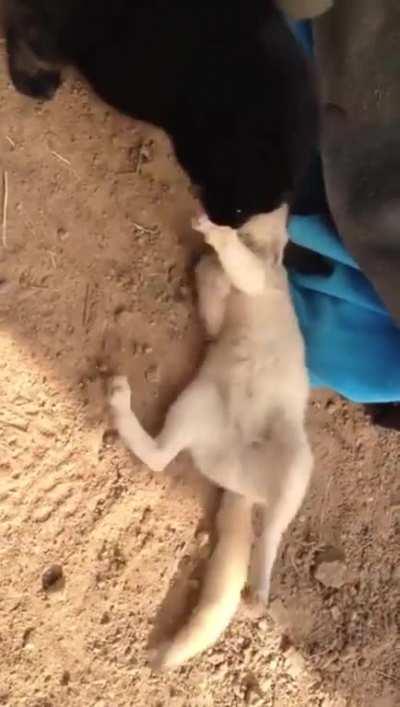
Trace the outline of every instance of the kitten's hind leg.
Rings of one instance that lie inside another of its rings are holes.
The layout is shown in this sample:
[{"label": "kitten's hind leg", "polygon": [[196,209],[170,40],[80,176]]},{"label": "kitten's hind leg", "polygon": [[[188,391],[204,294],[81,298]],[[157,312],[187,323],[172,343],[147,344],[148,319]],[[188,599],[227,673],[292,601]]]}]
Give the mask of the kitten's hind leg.
[{"label": "kitten's hind leg", "polygon": [[290,468],[284,478],[280,491],[276,497],[272,496],[268,505],[263,512],[263,531],[255,546],[251,566],[251,586],[259,598],[266,603],[269,597],[271,577],[274,564],[283,534],[301,506],[310,478],[313,462],[312,454],[306,440],[304,440],[295,457]]},{"label": "kitten's hind leg", "polygon": [[220,226],[213,223],[205,216],[192,223],[194,228],[204,234],[206,242],[214,248],[225,272],[232,284],[238,289],[248,295],[258,295],[264,290],[266,281],[266,274],[264,265],[261,259],[246,246],[239,238],[237,231],[227,226]]}]

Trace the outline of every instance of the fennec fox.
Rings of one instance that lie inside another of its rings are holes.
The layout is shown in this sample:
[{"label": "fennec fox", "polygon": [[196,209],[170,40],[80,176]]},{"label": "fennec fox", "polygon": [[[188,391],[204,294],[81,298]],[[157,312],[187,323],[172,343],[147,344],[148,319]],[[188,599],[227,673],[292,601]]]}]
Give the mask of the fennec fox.
[{"label": "fennec fox", "polygon": [[267,602],[272,569],[282,535],[302,502],[312,470],[312,456],[304,426],[308,387],[302,339],[290,298],[286,273],[282,265],[282,256],[287,237],[287,209],[285,205],[276,211],[251,218],[240,231],[211,223],[204,215],[193,224],[215,252],[202,257],[196,269],[199,312],[211,341],[203,363],[195,377],[170,408],[160,435],[155,440],[146,433],[131,408],[131,391],[126,377],[115,377],[112,382],[110,402],[117,430],[128,448],[154,471],[162,472],[181,450],[189,450],[196,466],[206,477],[225,490],[217,520],[218,541],[209,563],[198,606],[188,622],[171,641],[160,648],[155,660],[159,667],[175,667],[213,644],[227,627],[236,610],[247,578],[252,542],[252,507],[257,504],[263,508],[263,530],[254,550],[251,581],[256,592]]}]

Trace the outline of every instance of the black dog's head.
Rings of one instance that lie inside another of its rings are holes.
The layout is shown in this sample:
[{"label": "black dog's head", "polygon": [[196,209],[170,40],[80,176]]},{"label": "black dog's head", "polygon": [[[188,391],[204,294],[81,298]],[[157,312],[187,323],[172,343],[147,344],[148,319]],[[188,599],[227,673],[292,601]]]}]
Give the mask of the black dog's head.
[{"label": "black dog's head", "polygon": [[212,137],[201,140],[198,135],[192,135],[184,145],[178,136],[175,146],[178,159],[197,188],[199,197],[208,216],[215,223],[237,227],[241,226],[252,216],[274,210],[290,197],[291,178],[288,165],[282,157],[285,152],[270,140],[256,140],[253,135],[243,135]]},{"label": "black dog's head", "polygon": [[50,18],[57,18],[57,12],[48,13],[48,0],[7,0],[5,4],[4,20],[7,46],[8,61],[10,76],[15,87],[19,92],[32,97],[42,99],[51,99],[60,84],[59,57],[57,46],[57,22],[51,22]]}]

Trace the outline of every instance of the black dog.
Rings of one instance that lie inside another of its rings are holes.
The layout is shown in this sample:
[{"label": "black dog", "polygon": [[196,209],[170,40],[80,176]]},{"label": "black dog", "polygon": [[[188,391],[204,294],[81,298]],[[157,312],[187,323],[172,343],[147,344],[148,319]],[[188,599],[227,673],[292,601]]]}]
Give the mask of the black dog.
[{"label": "black dog", "polygon": [[37,98],[50,98],[59,85],[62,65],[76,66],[101,97],[120,111],[163,128],[172,139],[177,158],[194,184],[199,187],[202,204],[212,221],[238,227],[252,215],[269,211],[292,198],[307,167],[317,135],[317,105],[312,77],[307,61],[280,12],[271,0],[81,0],[6,0],[6,31],[10,73],[17,90]]}]

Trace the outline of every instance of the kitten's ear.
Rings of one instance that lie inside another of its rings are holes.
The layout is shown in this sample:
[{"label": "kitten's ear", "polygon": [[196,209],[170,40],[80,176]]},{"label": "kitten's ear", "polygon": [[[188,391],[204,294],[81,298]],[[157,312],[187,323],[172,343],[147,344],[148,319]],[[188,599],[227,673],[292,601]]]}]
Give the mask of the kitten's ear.
[{"label": "kitten's ear", "polygon": [[287,228],[288,210],[288,205],[285,203],[278,208],[271,212],[258,214],[250,218],[243,226],[240,230],[249,235],[250,239],[260,252],[265,259],[272,265],[278,265],[282,263],[284,250],[288,240]]},{"label": "kitten's ear", "polygon": [[270,265],[274,267],[282,265],[283,263],[285,248],[287,244],[288,240],[286,230],[281,234],[274,234],[271,238],[268,243],[266,255],[268,261]]},{"label": "kitten's ear", "polygon": [[277,209],[266,216],[267,239],[268,257],[272,265],[281,265],[283,261],[284,252],[288,239],[287,227],[288,213],[288,207],[286,203],[284,203]]},{"label": "kitten's ear", "polygon": [[272,212],[268,215],[271,225],[286,231],[286,227],[288,218],[289,209],[287,203],[283,203],[283,204]]}]

